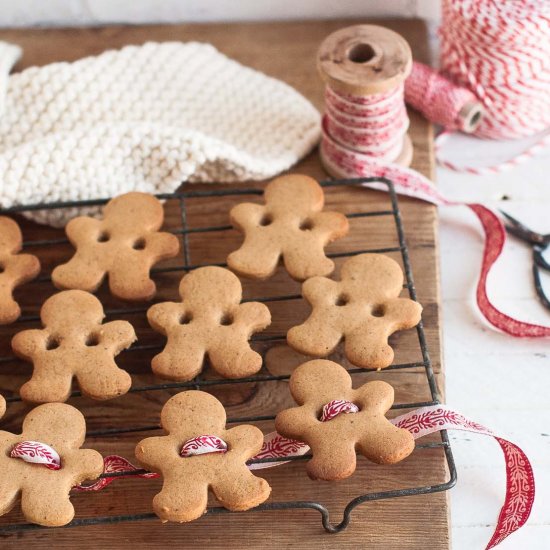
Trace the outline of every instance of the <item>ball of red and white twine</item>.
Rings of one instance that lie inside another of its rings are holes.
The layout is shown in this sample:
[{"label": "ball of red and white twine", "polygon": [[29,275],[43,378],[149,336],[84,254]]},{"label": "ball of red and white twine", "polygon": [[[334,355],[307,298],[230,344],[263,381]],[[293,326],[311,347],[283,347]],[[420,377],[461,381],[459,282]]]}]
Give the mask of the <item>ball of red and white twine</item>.
[{"label": "ball of red and white twine", "polygon": [[[550,127],[550,3],[545,0],[517,0],[513,2],[505,2],[494,0],[443,0],[442,24],[439,33],[441,41],[441,70],[455,85],[464,87],[472,91],[483,105],[484,115],[474,133],[476,137],[499,140],[530,137],[547,131]],[[494,166],[482,168],[464,168],[438,158],[440,164],[449,168],[476,174],[497,173],[511,168],[529,159],[550,144],[550,134],[546,133],[526,150],[512,159]]]}]

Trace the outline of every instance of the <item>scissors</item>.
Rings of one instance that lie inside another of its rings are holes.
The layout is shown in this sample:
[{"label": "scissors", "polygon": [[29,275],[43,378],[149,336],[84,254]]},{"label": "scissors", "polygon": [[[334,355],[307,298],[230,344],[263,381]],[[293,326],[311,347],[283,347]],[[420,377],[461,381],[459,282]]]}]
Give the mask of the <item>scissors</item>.
[{"label": "scissors", "polygon": [[506,231],[510,234],[522,240],[531,246],[533,253],[533,264],[532,269],[535,288],[538,297],[544,307],[550,310],[550,300],[543,290],[540,273],[543,270],[550,273],[550,263],[546,261],[543,255],[550,245],[550,234],[541,234],[530,229],[509,214],[501,210],[502,214],[509,223],[505,224]]}]

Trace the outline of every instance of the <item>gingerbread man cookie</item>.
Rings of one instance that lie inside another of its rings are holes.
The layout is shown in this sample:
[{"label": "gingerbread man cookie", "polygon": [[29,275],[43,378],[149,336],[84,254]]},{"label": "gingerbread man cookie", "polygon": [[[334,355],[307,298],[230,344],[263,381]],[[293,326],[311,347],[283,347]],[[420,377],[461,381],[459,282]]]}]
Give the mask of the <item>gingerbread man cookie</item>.
[{"label": "gingerbread man cookie", "polygon": [[[77,409],[66,404],[50,403],[34,408],[25,418],[21,435],[0,431],[0,515],[9,512],[20,498],[22,511],[27,521],[46,526],[61,526],[70,522],[74,515],[74,509],[68,497],[72,487],[86,480],[96,479],[103,471],[104,464],[101,454],[94,450],[80,448],[84,442],[86,429],[84,417]],[[41,455],[49,465],[29,462],[24,459],[37,461]]]},{"label": "gingerbread man cookie", "polygon": [[8,217],[0,216],[0,324],[8,324],[14,322],[21,314],[20,306],[13,300],[13,291],[15,287],[36,277],[40,270],[40,262],[36,256],[28,254],[18,254],[22,247],[22,235],[18,224]]},{"label": "gingerbread man cookie", "polygon": [[161,474],[164,479],[162,491],[154,497],[153,506],[155,513],[164,521],[188,522],[198,518],[206,512],[208,492],[210,488],[223,507],[233,511],[244,511],[259,505],[268,498],[271,490],[269,485],[264,479],[254,476],[246,466],[246,462],[261,450],[263,443],[263,433],[253,425],[242,425],[226,430],[226,413],[221,403],[210,394],[200,391],[187,391],[175,395],[163,406],[160,423],[168,435],[144,439],[136,446],[136,457],[144,467]]},{"label": "gingerbread man cookie", "polygon": [[218,267],[209,266],[194,270],[182,278],[179,289],[182,299],[181,303],[167,302],[153,305],[147,312],[149,323],[157,331],[167,336],[167,344],[163,351],[152,359],[152,369],[157,375],[174,380],[184,381],[192,379],[202,370],[204,359],[206,354],[213,369],[226,378],[238,378],[252,375],[261,369],[262,357],[251,349],[248,341],[252,333],[262,330],[270,324],[271,318],[269,310],[263,303],[251,302],[241,304],[242,290],[239,279],[229,270]]},{"label": "gingerbread man cookie", "polygon": [[328,275],[334,270],[334,263],[324,254],[324,247],[331,242],[346,235],[349,228],[348,220],[343,214],[335,212],[322,212],[324,204],[324,194],[320,185],[312,178],[300,175],[288,175],[277,178],[268,184],[264,192],[265,205],[243,203],[234,207],[230,213],[232,224],[246,236],[240,249],[231,253],[227,259],[228,266],[234,271],[243,276],[261,279],[269,277],[274,273],[281,257],[290,276],[301,281],[314,276]]},{"label": "gingerbread man cookie", "polygon": [[356,452],[378,464],[393,464],[407,457],[414,450],[414,440],[411,433],[392,424],[384,415],[393,404],[394,394],[393,387],[382,381],[369,382],[354,390],[350,376],[345,369],[336,363],[325,360],[313,360],[299,366],[291,376],[289,386],[292,395],[299,406],[282,411],[276,416],[275,429],[283,436],[305,442],[311,449],[313,457],[307,464],[307,473],[312,479],[337,480],[349,477],[356,470]]},{"label": "gingerbread man cookie", "polygon": [[56,267],[52,274],[52,281],[58,289],[78,289],[94,292],[100,285],[107,274],[111,293],[122,299],[134,301],[152,299],[157,289],[150,277],[150,268],[161,260],[175,256],[179,250],[179,242],[175,235],[158,231],[163,222],[164,216],[162,204],[154,196],[139,192],[132,192],[119,196],[108,202],[103,211],[103,220],[83,216],[75,218],[66,225],[67,236],[76,249],[76,253],[68,263]]},{"label": "gingerbread man cookie", "polygon": [[71,393],[72,379],[76,377],[83,394],[94,399],[109,399],[126,393],[131,385],[130,375],[125,371],[117,367],[113,358],[137,339],[132,325],[126,321],[119,320],[101,324],[104,317],[103,307],[96,297],[86,292],[77,290],[59,292],[46,300],[41,309],[41,319],[45,328],[26,330],[16,334],[12,340],[12,348],[18,356],[33,363],[34,371],[31,379],[21,387],[20,394],[27,401],[38,403],[44,402],[65,401]]},{"label": "gingerbread man cookie", "polygon": [[0,395],[0,418],[2,418],[6,410],[6,402],[4,397]]},{"label": "gingerbread man cookie", "polygon": [[302,295],[312,306],[311,316],[302,324],[291,328],[287,334],[287,343],[298,352],[317,357],[325,357],[334,351],[339,342],[344,338],[344,349],[347,360],[362,368],[377,369],[387,367],[393,362],[394,351],[388,344],[388,338],[393,332],[414,327],[420,322],[422,307],[411,299],[398,297],[403,287],[403,273],[397,262],[386,256],[375,254],[360,254],[346,261],[342,266],[340,282],[318,277],[310,279],[302,285]]}]

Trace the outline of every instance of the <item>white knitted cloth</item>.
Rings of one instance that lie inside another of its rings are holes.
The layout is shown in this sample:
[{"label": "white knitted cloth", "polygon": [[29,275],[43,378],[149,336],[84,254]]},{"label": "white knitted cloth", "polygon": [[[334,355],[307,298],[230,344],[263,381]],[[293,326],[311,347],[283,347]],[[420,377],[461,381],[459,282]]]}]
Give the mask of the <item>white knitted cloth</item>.
[{"label": "white knitted cloth", "polygon": [[[40,68],[34,67],[8,77],[9,69],[20,53],[12,45],[0,44],[0,93],[3,79],[8,81],[4,97],[0,96],[0,206],[108,197],[135,189],[150,192],[168,192],[177,188],[183,180],[224,182],[269,178],[293,165],[317,143],[320,132],[320,115],[308,101],[288,85],[243,66],[221,54],[212,45],[197,43],[148,43],[142,46],[130,46],[72,63],[56,63]],[[67,223],[66,213],[58,210],[36,212],[32,216],[35,220],[56,225]]]}]

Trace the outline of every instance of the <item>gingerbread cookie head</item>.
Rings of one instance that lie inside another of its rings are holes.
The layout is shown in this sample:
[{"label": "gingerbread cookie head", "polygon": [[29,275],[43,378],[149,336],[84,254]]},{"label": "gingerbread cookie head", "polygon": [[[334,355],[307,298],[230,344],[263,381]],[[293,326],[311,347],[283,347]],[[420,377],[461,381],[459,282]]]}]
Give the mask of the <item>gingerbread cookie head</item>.
[{"label": "gingerbread cookie head", "polygon": [[131,192],[112,199],[104,208],[102,221],[87,217],[77,217],[68,223],[66,229],[67,236],[76,249],[76,253],[68,263],[56,267],[52,274],[52,280],[58,289],[78,289],[94,292],[100,285],[107,275],[112,294],[122,299],[134,301],[151,299],[156,291],[156,287],[150,276],[150,268],[161,260],[175,256],[179,250],[179,242],[175,235],[158,231],[163,222],[164,216],[162,204],[153,195],[137,192]]},{"label": "gingerbread cookie head", "polygon": [[34,369],[32,379],[22,386],[20,392],[23,399],[37,403],[59,401],[65,401],[71,392],[73,378],[75,376],[84,395],[100,400],[112,398],[127,392],[131,385],[131,376],[116,365],[114,357],[137,339],[132,325],[125,321],[113,321],[102,325],[104,312],[100,301],[93,295],[80,290],[71,290],[58,293],[46,300],[41,309],[41,317],[44,328],[21,331],[12,338],[12,348],[18,356],[33,363]]},{"label": "gingerbread cookie head", "polygon": [[313,457],[307,464],[307,473],[312,479],[335,480],[349,477],[356,470],[356,452],[378,464],[393,464],[407,457],[414,450],[414,440],[412,434],[406,430],[394,426],[385,416],[393,403],[394,395],[393,388],[387,383],[380,381],[369,382],[354,390],[350,376],[344,368],[333,362],[325,360],[312,360],[298,367],[291,376],[289,386],[292,395],[299,406],[279,412],[275,422],[276,430],[283,436],[302,441],[310,446]]},{"label": "gingerbread cookie head", "polygon": [[[4,514],[14,507],[20,498],[22,511],[27,521],[46,526],[61,526],[70,522],[74,515],[74,509],[68,497],[72,487],[86,480],[96,479],[103,471],[103,460],[101,455],[94,450],[80,448],[84,442],[86,427],[83,415],[75,408],[65,404],[53,403],[39,406],[31,411],[24,420],[22,433],[18,435],[0,430],[0,514]],[[43,464],[26,461],[36,459],[37,450],[46,457],[50,467]]]},{"label": "gingerbread cookie head", "polygon": [[261,279],[271,276],[275,271],[281,257],[290,276],[297,280],[304,280],[310,277],[330,274],[334,268],[334,262],[325,256],[324,247],[330,242],[346,235],[349,228],[348,220],[344,215],[336,212],[323,212],[324,200],[323,190],[315,180],[309,177],[300,175],[288,175],[277,178],[268,184],[264,192],[265,205],[246,203],[239,204],[231,210],[230,215],[233,225],[246,235],[242,247],[229,255],[227,259],[228,266],[234,271],[243,276]]},{"label": "gingerbread cookie head", "polygon": [[269,497],[271,488],[266,481],[253,475],[247,467],[246,462],[261,450],[263,442],[263,433],[252,425],[242,425],[229,429],[225,429],[226,413],[220,402],[211,395],[201,391],[185,391],[171,398],[164,406],[161,415],[161,424],[168,435],[144,439],[136,446],[136,457],[145,467],[161,474],[164,480],[162,491],[153,499],[153,510],[164,521],[188,522],[196,519],[206,512],[209,488],[225,508],[234,511],[244,511],[259,505]]},{"label": "gingerbread cookie head", "polygon": [[228,269],[210,266],[196,269],[182,278],[179,289],[182,299],[180,303],[167,302],[153,305],[147,312],[149,322],[153,328],[167,337],[166,349],[152,359],[152,369],[158,376],[181,381],[190,380],[201,372],[206,355],[214,370],[226,378],[239,378],[253,375],[261,369],[262,361],[261,355],[251,349],[248,341],[251,334],[267,327],[271,320],[269,309],[262,303],[250,302],[241,305],[242,291],[239,279]]},{"label": "gingerbread cookie head", "polygon": [[310,279],[303,284],[302,294],[312,307],[312,312],[304,323],[289,330],[287,334],[287,343],[298,352],[315,357],[324,357],[333,352],[343,338],[346,358],[356,366],[371,369],[378,369],[390,366],[395,355],[388,341],[389,336],[396,331],[414,327],[420,322],[422,307],[416,302],[407,298],[399,298],[403,285],[403,273],[397,262],[387,256],[376,254],[360,254],[346,261],[341,270],[341,281],[335,281],[319,277]]},{"label": "gingerbread cookie head", "polygon": [[36,277],[40,270],[40,262],[34,255],[26,254],[19,254],[22,247],[22,234],[16,222],[8,217],[0,216],[0,324],[8,324],[14,322],[21,314],[20,306],[13,298],[13,291],[15,287]]}]

